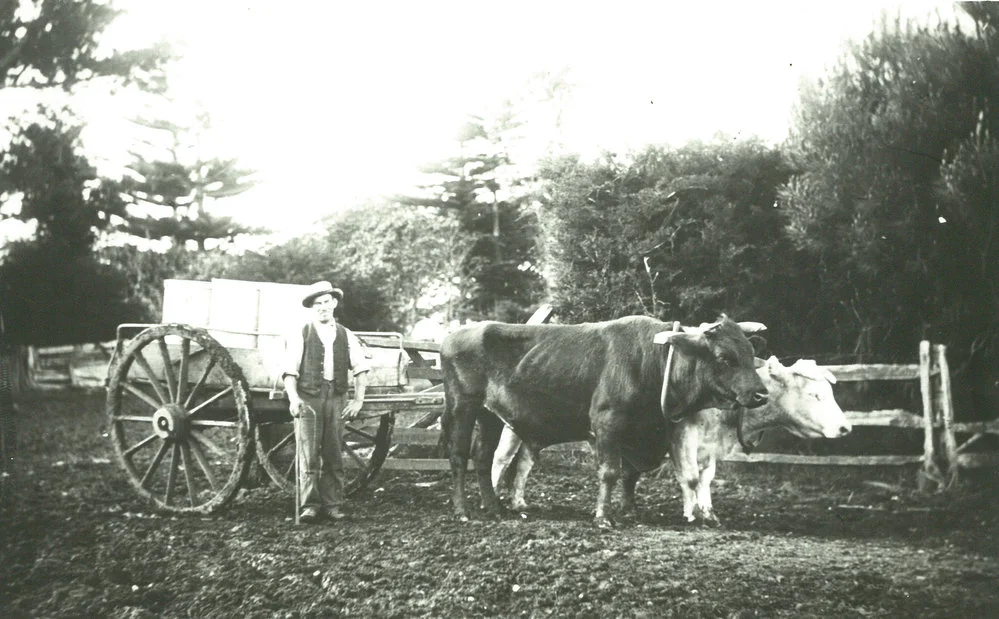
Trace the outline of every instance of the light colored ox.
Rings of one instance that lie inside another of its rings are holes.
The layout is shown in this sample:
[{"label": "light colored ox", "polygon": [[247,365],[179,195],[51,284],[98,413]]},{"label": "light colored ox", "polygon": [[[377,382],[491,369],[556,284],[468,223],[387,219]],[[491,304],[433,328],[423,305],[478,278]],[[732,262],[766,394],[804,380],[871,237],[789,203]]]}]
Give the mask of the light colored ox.
[{"label": "light colored ox", "polygon": [[783,429],[801,438],[838,438],[848,435],[852,428],[833,396],[831,384],[837,382],[833,374],[810,360],[800,360],[788,368],[772,356],[757,371],[771,395],[766,405],[751,409],[739,407],[728,409],[711,408],[700,411],[678,422],[671,439],[670,451],[675,475],[683,492],[683,514],[688,522],[702,521],[707,524],[720,524],[713,510],[710,489],[715,473],[717,460],[732,452],[736,444],[742,444],[744,451],[752,450],[747,438],[768,429]]},{"label": "light colored ox", "polygon": [[[801,360],[786,368],[774,357],[770,357],[757,371],[770,394],[769,403],[757,408],[703,409],[677,422],[670,439],[670,451],[676,477],[683,491],[684,503],[683,513],[688,522],[703,521],[709,524],[719,524],[711,503],[710,486],[715,474],[717,459],[730,453],[738,442],[747,450],[747,437],[759,434],[768,429],[782,428],[802,438],[836,438],[844,436],[851,431],[851,426],[833,396],[831,385],[836,379],[829,371],[816,365],[813,360]],[[523,494],[534,459],[529,449],[521,449],[521,441],[507,425],[504,429],[494,457],[492,475],[494,487],[508,494],[511,508],[521,510],[528,508]]]}]

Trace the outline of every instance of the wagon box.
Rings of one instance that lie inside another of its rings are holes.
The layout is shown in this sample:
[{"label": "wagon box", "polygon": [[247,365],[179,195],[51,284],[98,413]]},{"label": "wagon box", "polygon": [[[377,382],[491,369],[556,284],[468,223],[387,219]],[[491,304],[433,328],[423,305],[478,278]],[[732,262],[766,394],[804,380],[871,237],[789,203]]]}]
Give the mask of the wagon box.
[{"label": "wagon box", "polygon": [[[120,462],[135,490],[160,508],[172,512],[210,512],[230,502],[246,475],[254,454],[274,482],[289,491],[293,491],[294,434],[279,370],[286,328],[306,321],[299,300],[307,286],[217,279],[210,282],[169,280],[164,283],[163,321],[159,324],[120,324],[114,354],[109,364],[106,406],[112,442]],[[361,416],[346,425],[344,450],[348,477],[347,493],[363,488],[378,471],[387,454],[396,413],[399,409],[435,411],[442,406],[442,395],[434,392],[431,380],[409,380],[409,364],[425,360],[406,348],[400,333],[358,333],[372,367],[367,398]]]}]

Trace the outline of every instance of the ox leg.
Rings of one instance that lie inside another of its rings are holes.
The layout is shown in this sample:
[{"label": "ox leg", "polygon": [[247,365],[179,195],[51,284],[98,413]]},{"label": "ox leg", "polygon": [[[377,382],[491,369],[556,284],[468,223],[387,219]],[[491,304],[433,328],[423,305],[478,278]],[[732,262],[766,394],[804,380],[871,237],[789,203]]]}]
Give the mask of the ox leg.
[{"label": "ox leg", "polygon": [[518,456],[522,442],[509,426],[504,424],[498,445],[493,457],[491,473],[493,487],[498,495],[509,494],[511,478],[510,471],[518,467],[521,460]]},{"label": "ox leg", "polygon": [[465,492],[465,479],[476,415],[473,411],[474,405],[471,401],[460,399],[452,404],[448,401],[446,404],[452,409],[444,414],[450,414],[453,426],[451,433],[450,458],[449,458],[452,475],[453,485],[452,503],[455,516],[464,521],[469,520],[469,512],[466,501]]},{"label": "ox leg", "polygon": [[493,460],[500,438],[504,424],[497,416],[484,409],[479,413],[478,417],[480,432],[480,449],[477,455],[476,464],[476,471],[479,483],[480,495],[483,508],[489,515],[498,516],[504,512],[495,493],[492,478],[492,468]]},{"label": "ox leg", "polygon": [[598,468],[598,476],[600,483],[595,514],[595,522],[599,528],[607,528],[615,526],[613,520],[609,515],[609,508],[613,490],[621,476],[622,460],[620,449],[613,447],[618,443],[599,432],[596,442],[596,448]]},{"label": "ox leg", "polygon": [[697,457],[698,445],[698,440],[695,432],[682,426],[676,429],[671,451],[674,467],[674,474],[681,488],[683,499],[683,517],[688,523],[692,523],[696,520],[694,512],[697,501],[697,492],[700,482],[700,474]]},{"label": "ox leg", "polygon": [[641,474],[638,470],[625,460],[623,468],[622,483],[622,491],[620,509],[622,514],[633,513],[636,509],[636,503],[635,496],[637,483]]},{"label": "ox leg", "polygon": [[704,523],[713,526],[720,526],[720,522],[713,510],[711,495],[711,486],[716,470],[716,458],[710,457],[706,466],[700,472],[696,491],[697,515]]},{"label": "ox leg", "polygon": [[535,448],[524,444],[517,459],[517,465],[512,485],[510,501],[510,507],[515,510],[522,511],[528,508],[524,496],[525,489],[527,480],[535,462]]}]

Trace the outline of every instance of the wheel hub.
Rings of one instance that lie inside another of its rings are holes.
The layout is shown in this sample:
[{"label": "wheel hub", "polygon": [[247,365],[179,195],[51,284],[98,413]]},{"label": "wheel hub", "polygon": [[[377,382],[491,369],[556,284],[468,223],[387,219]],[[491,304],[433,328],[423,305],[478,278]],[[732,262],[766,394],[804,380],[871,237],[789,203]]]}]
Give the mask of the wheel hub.
[{"label": "wheel hub", "polygon": [[188,420],[188,415],[185,409],[181,406],[177,404],[167,404],[155,412],[152,419],[153,427],[153,431],[161,438],[172,438],[174,439],[185,436],[189,427]]}]

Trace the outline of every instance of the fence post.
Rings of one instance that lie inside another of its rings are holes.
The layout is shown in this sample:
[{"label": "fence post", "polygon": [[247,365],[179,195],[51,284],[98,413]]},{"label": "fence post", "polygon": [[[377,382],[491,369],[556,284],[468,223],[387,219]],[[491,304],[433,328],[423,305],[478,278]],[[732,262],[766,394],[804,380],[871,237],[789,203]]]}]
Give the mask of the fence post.
[{"label": "fence post", "polygon": [[923,467],[919,479],[920,490],[929,490],[931,485],[939,487],[943,482],[943,477],[935,461],[934,454],[933,425],[933,407],[932,386],[930,374],[931,359],[930,354],[931,350],[930,341],[922,340],[919,346],[919,375],[922,400],[924,433],[924,458]]},{"label": "fence post", "polygon": [[953,404],[949,365],[947,361],[945,345],[934,345],[936,356],[937,366],[940,373],[940,399],[942,419],[942,428],[943,434],[942,439],[947,467],[945,479],[945,485],[949,487],[958,481],[958,459],[955,436],[953,430]]}]

